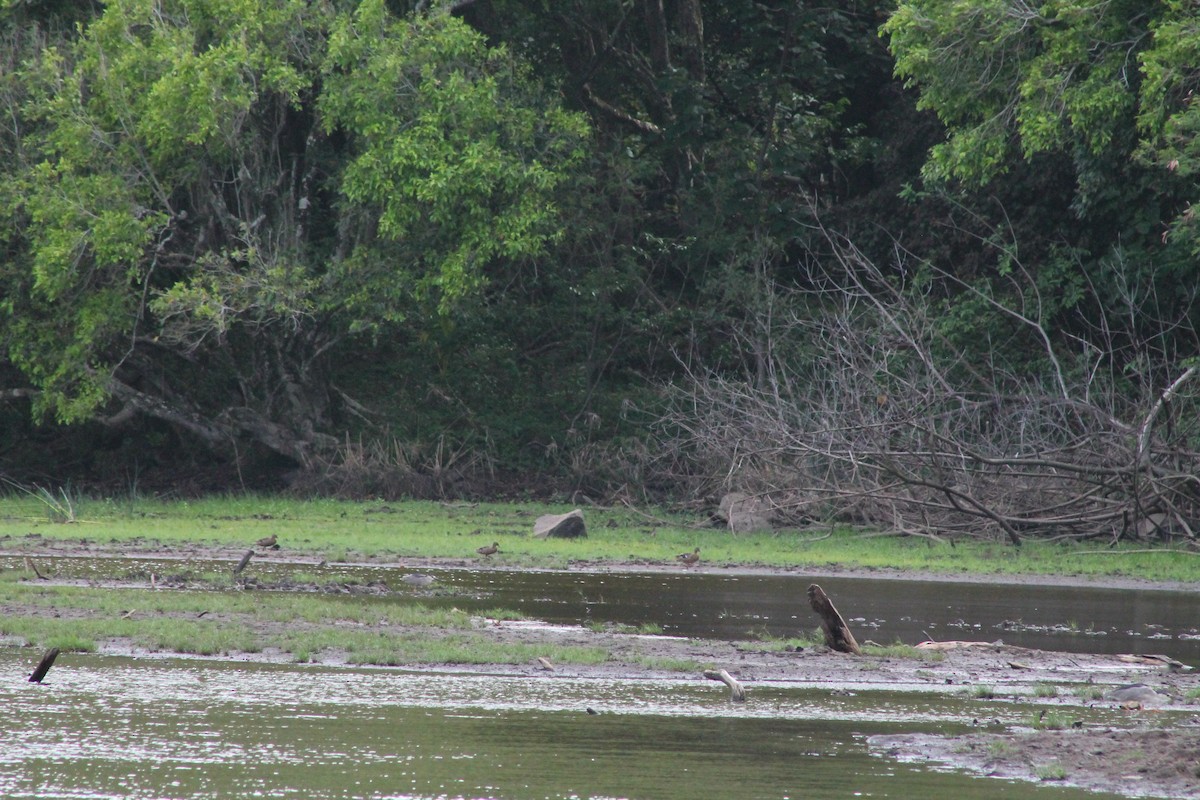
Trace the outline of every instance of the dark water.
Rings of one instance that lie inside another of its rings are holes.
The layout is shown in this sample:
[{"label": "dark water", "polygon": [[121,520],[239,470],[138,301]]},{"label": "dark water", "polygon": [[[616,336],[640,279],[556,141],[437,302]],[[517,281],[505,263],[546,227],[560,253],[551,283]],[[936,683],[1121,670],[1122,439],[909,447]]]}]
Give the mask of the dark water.
[{"label": "dark water", "polygon": [[1013,645],[1069,652],[1118,653],[1162,653],[1200,668],[1200,593],[1084,587],[1034,587],[962,582],[916,581],[800,576],[737,576],[706,573],[653,574],[585,574],[566,572],[496,572],[448,571],[438,576],[449,587],[479,595],[475,600],[454,599],[457,605],[517,608],[534,617],[564,623],[596,621],[636,625],[655,622],[668,634],[739,639],[763,632],[785,638],[816,629],[818,622],[808,605],[806,588],[815,581],[828,593],[859,640],[913,644],[926,639],[1002,640]]},{"label": "dark water", "polygon": [[[972,711],[963,699],[869,693],[848,699],[810,690],[761,692],[751,703],[734,705],[700,681],[613,682],[550,677],[535,680],[473,675],[436,675],[391,671],[63,655],[45,686],[24,682],[32,654],[0,648],[0,749],[0,796],[7,798],[332,798],[641,798],[648,800],[708,798],[921,798],[925,800],[1019,798],[1075,800],[1105,797],[1065,788],[981,779],[904,764],[871,755],[864,739],[870,734],[922,730],[963,730]],[[1011,722],[1018,711],[1001,706],[995,712]],[[585,705],[604,709],[597,717],[583,712]]]}]

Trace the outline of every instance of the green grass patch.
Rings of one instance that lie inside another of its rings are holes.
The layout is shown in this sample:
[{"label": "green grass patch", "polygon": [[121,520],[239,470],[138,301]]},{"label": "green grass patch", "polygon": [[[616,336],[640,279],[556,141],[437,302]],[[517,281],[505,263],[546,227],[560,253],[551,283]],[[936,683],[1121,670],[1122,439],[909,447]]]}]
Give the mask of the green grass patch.
[{"label": "green grass patch", "polygon": [[[609,656],[604,648],[496,644],[474,631],[480,617],[456,608],[432,608],[417,602],[382,601],[373,597],[328,596],[314,593],[171,590],[54,586],[31,582],[0,582],[0,603],[41,612],[0,617],[0,636],[13,638],[28,646],[57,647],[65,651],[95,651],[99,642],[122,642],[152,651],[210,656],[278,649],[298,661],[310,661],[323,654],[337,654],[353,663],[376,664],[446,663],[523,663],[544,656],[563,663],[597,664]],[[510,609],[491,608],[481,615],[488,620],[521,620],[526,616]]]},{"label": "green grass patch", "polygon": [[641,655],[633,658],[633,662],[647,669],[662,671],[697,673],[703,670],[704,665],[695,660]]},{"label": "green grass patch", "polygon": [[913,646],[900,643],[895,643],[891,645],[882,645],[870,644],[862,645],[861,649],[864,655],[880,658],[892,658],[930,662],[936,662],[944,660],[945,656],[944,652],[917,648]]},{"label": "green grass patch", "polygon": [[1060,781],[1065,779],[1067,774],[1065,769],[1059,762],[1053,762],[1048,764],[1038,766],[1036,770],[1036,774],[1039,779],[1043,781]]},{"label": "green grass patch", "polygon": [[578,646],[548,646],[540,644],[512,643],[497,643],[482,636],[468,633],[439,637],[405,636],[379,636],[375,642],[364,642],[350,649],[348,659],[350,663],[395,666],[417,663],[474,664],[529,663],[543,656],[553,663],[591,665],[602,663],[608,659],[609,653],[605,648]]},{"label": "green grass patch", "polygon": [[987,746],[987,753],[994,758],[999,758],[1010,757],[1016,754],[1017,749],[1013,743],[1004,739],[1001,739],[990,742]]},{"label": "green grass patch", "polygon": [[269,496],[224,496],[168,503],[149,499],[114,500],[70,498],[70,523],[50,521],[63,518],[62,512],[48,513],[48,498],[14,492],[0,498],[0,537],[9,536],[8,546],[37,543],[36,538],[90,540],[153,547],[191,542],[246,548],[262,537],[277,534],[283,551],[314,553],[332,562],[377,558],[442,557],[476,559],[475,548],[498,540],[502,551],[486,561],[497,565],[559,567],[581,560],[600,562],[648,561],[674,565],[674,554],[700,546],[702,563],[815,568],[837,566],[925,571],[949,574],[1043,574],[1103,577],[1129,575],[1152,580],[1200,582],[1200,556],[1124,543],[1098,551],[1094,545],[1028,540],[1021,549],[999,541],[960,540],[955,547],[925,539],[873,535],[849,529],[836,529],[824,538],[802,530],[732,536],[725,530],[704,526],[700,517],[658,510],[586,509],[589,537],[581,540],[533,539],[532,524],[539,514],[568,512],[567,506],[500,503],[448,504],[420,501],[381,503],[291,499]]},{"label": "green grass patch", "polygon": [[1074,726],[1075,720],[1061,712],[1053,711],[1041,711],[1030,718],[1030,726],[1036,730],[1065,730]]},{"label": "green grass patch", "polygon": [[755,629],[748,632],[750,640],[758,644],[758,649],[768,652],[777,652],[809,649],[824,646],[824,637],[819,629],[814,629],[798,636],[785,638],[772,634],[765,629]]}]

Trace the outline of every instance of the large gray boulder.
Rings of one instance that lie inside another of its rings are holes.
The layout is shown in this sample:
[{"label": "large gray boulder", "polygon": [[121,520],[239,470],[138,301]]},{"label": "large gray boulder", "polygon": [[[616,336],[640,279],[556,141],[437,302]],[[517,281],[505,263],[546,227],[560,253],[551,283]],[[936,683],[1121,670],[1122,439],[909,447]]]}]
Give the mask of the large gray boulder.
[{"label": "large gray boulder", "polygon": [[556,515],[544,515],[536,519],[534,526],[534,537],[539,538],[587,538],[586,527],[581,509],[576,509],[566,514]]}]

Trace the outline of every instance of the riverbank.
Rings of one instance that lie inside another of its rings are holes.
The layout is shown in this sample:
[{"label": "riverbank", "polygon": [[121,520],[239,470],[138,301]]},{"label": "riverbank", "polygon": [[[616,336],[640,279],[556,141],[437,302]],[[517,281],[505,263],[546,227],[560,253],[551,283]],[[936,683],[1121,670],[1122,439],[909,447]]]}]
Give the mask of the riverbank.
[{"label": "riverbank", "polygon": [[494,567],[564,569],[584,566],[595,569],[676,568],[675,554],[700,550],[698,567],[816,572],[865,571],[882,577],[924,575],[966,580],[1076,579],[1200,586],[1200,552],[1189,542],[1083,542],[1027,540],[1019,549],[1006,541],[966,538],[952,540],[899,536],[826,525],[734,535],[705,514],[686,514],[659,509],[587,508],[582,511],[588,535],[577,539],[536,538],[533,533],[538,516],[569,511],[567,507],[506,503],[365,503],[244,496],[185,501],[64,499],[12,495],[0,498],[0,550],[62,542],[101,542],[134,552],[146,548],[158,553],[186,552],[188,547],[229,548],[240,554],[260,539],[277,536],[280,554],[332,561],[398,561],[420,563],[423,558],[474,564],[477,548],[497,542],[500,550],[485,562]]},{"label": "riverbank", "polygon": [[[307,615],[285,604],[287,597],[377,596],[435,590],[395,581],[379,585],[323,584],[304,574],[325,563],[395,567],[398,576],[436,567],[532,572],[547,566],[525,563],[527,537],[511,529],[500,554],[481,557],[465,546],[496,537],[475,529],[444,533],[441,555],[395,553],[395,548],[329,546],[298,521],[205,518],[190,535],[161,539],[104,531],[105,523],[63,525],[8,522],[25,531],[0,536],[0,575],[14,591],[0,607],[0,620],[26,620],[29,631],[54,631],[73,621],[86,622],[95,633],[91,646],[100,654],[156,657],[184,652],[209,632],[237,637],[211,640],[208,659],[337,665],[377,663],[438,672],[479,672],[539,679],[556,678],[694,681],[720,694],[727,689],[700,676],[705,668],[726,669],[754,695],[786,686],[831,693],[897,692],[960,697],[977,706],[981,731],[944,737],[912,736],[872,742],[872,751],[884,757],[931,760],[988,775],[1067,783],[1133,797],[1193,797],[1200,794],[1200,712],[1197,674],[1159,661],[1022,649],[984,641],[940,650],[869,648],[864,656],[841,655],[811,642],[696,640],[625,629],[551,625],[500,616],[456,617],[438,625],[375,613],[325,619],[326,607]],[[1197,592],[1196,582],[1152,581],[1134,575],[992,574],[887,568],[871,564],[766,564],[707,557],[696,567],[684,567],[656,539],[641,533],[663,557],[566,557],[557,568],[577,571],[827,575],[1070,586],[1092,585]],[[136,634],[116,633],[118,619],[132,631],[141,622],[175,633],[180,644],[145,644]],[[343,646],[356,637],[397,643],[382,661]],[[33,633],[9,634],[3,646],[28,643],[31,662],[49,641]],[[1127,684],[1145,684],[1156,692],[1135,703],[1116,699],[1110,693]],[[280,549],[245,542],[251,534],[265,531],[254,523],[285,532]],[[999,707],[1010,720],[1017,708],[1023,724],[990,725],[990,713]],[[75,570],[100,560],[120,564],[103,575]],[[225,564],[216,575],[196,575],[194,563]],[[243,579],[234,579],[233,569],[249,550],[253,554]],[[257,572],[268,569],[294,577],[262,580]],[[142,565],[150,561],[176,566],[148,572]],[[164,597],[186,598],[187,603],[171,606]],[[246,601],[218,607],[216,598]],[[467,555],[443,555],[452,546]],[[205,538],[204,525],[220,534]]]},{"label": "riverbank", "polygon": [[[469,645],[483,652],[526,653],[518,663],[492,661],[404,663],[402,669],[451,674],[467,672],[532,680],[664,681],[698,685],[723,698],[729,692],[724,685],[704,679],[702,668],[726,669],[747,688],[749,705],[781,689],[809,690],[830,696],[926,695],[957,699],[973,707],[979,731],[942,736],[912,734],[870,741],[871,751],[880,757],[927,761],[988,776],[1067,784],[1132,797],[1191,798],[1200,793],[1200,734],[1195,672],[1172,669],[1165,663],[1101,655],[1057,653],[984,643],[899,653],[869,649],[861,657],[834,652],[820,645],[782,646],[777,642],[722,642],[577,626],[551,626],[534,621],[475,618],[469,628]],[[294,636],[307,628],[340,627],[345,637],[345,623],[271,619],[218,611],[204,614],[203,622],[217,628],[245,625],[262,642],[284,631]],[[464,631],[377,621],[366,624],[372,637],[463,638]],[[205,658],[239,662],[296,663],[297,654],[276,647],[222,652]],[[97,642],[96,653],[157,659],[177,654],[118,637]],[[59,619],[88,611],[60,606],[5,606],[0,616],[37,615]],[[324,666],[351,665],[348,654],[334,645],[303,659]],[[1132,683],[1147,686],[1154,692],[1134,702],[1113,698],[1112,691]],[[177,627],[196,621],[195,610],[146,613]],[[556,653],[603,652],[603,659],[592,663],[562,661]],[[131,583],[109,584],[107,590],[149,588]],[[28,647],[30,669],[42,650]],[[70,669],[70,655],[62,656],[56,669]],[[154,593],[171,594],[168,580]],[[602,704],[590,710],[606,714]],[[261,599],[265,592],[246,592]]]}]

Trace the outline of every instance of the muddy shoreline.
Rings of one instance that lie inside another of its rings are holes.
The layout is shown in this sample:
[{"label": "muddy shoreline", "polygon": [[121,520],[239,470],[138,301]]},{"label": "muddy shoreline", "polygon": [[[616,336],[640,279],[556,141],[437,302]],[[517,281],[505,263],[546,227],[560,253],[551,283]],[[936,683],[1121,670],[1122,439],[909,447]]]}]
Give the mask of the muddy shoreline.
[{"label": "muddy shoreline", "polygon": [[[1198,671],[1171,669],[1162,662],[1136,662],[1115,656],[1036,651],[990,642],[946,649],[937,661],[898,657],[853,657],[818,648],[789,651],[768,648],[756,642],[709,641],[530,623],[480,621],[475,632],[497,642],[606,647],[611,657],[601,665],[553,665],[556,674],[580,678],[689,678],[685,674],[645,666],[670,661],[689,661],[726,669],[745,685],[753,702],[754,687],[780,683],[840,691],[971,692],[984,686],[1002,696],[1068,715],[1073,708],[1100,707],[1119,711],[1121,724],[1053,730],[1014,729],[947,737],[923,735],[884,736],[869,742],[872,752],[883,757],[930,762],[985,775],[1065,784],[1132,797],[1200,798],[1200,703],[1187,695],[1200,684]],[[238,561],[245,550],[197,545],[102,544],[88,540],[46,541],[21,538],[0,542],[0,556],[91,557],[146,559]],[[1069,586],[1090,585],[1145,590],[1200,591],[1197,586],[1154,583],[1127,578],[1098,581],[1040,576],[1012,577],[901,573],[887,570],[792,569],[706,564],[696,570],[724,574],[802,574],[817,580],[825,576]],[[344,563],[418,570],[425,568],[529,569],[480,563],[474,559],[352,559]],[[425,664],[415,669],[537,676],[546,668],[537,664]],[[567,569],[593,572],[678,571],[679,565],[653,563],[599,564],[576,561]],[[290,551],[258,554],[255,560],[302,568],[320,563],[318,554]],[[1123,703],[1103,696],[1118,686],[1141,683],[1161,692],[1143,703]],[[100,643],[101,654],[165,656],[134,649],[127,641],[111,640]],[[231,661],[289,662],[288,653],[230,653]],[[0,608],[0,614],[53,614],[54,609]],[[1038,688],[1053,684],[1063,688],[1052,697],[1038,696]],[[321,653],[320,664],[339,664],[338,653]],[[104,586],[141,587],[148,583],[105,581]],[[265,633],[273,623],[259,622]]]}]

